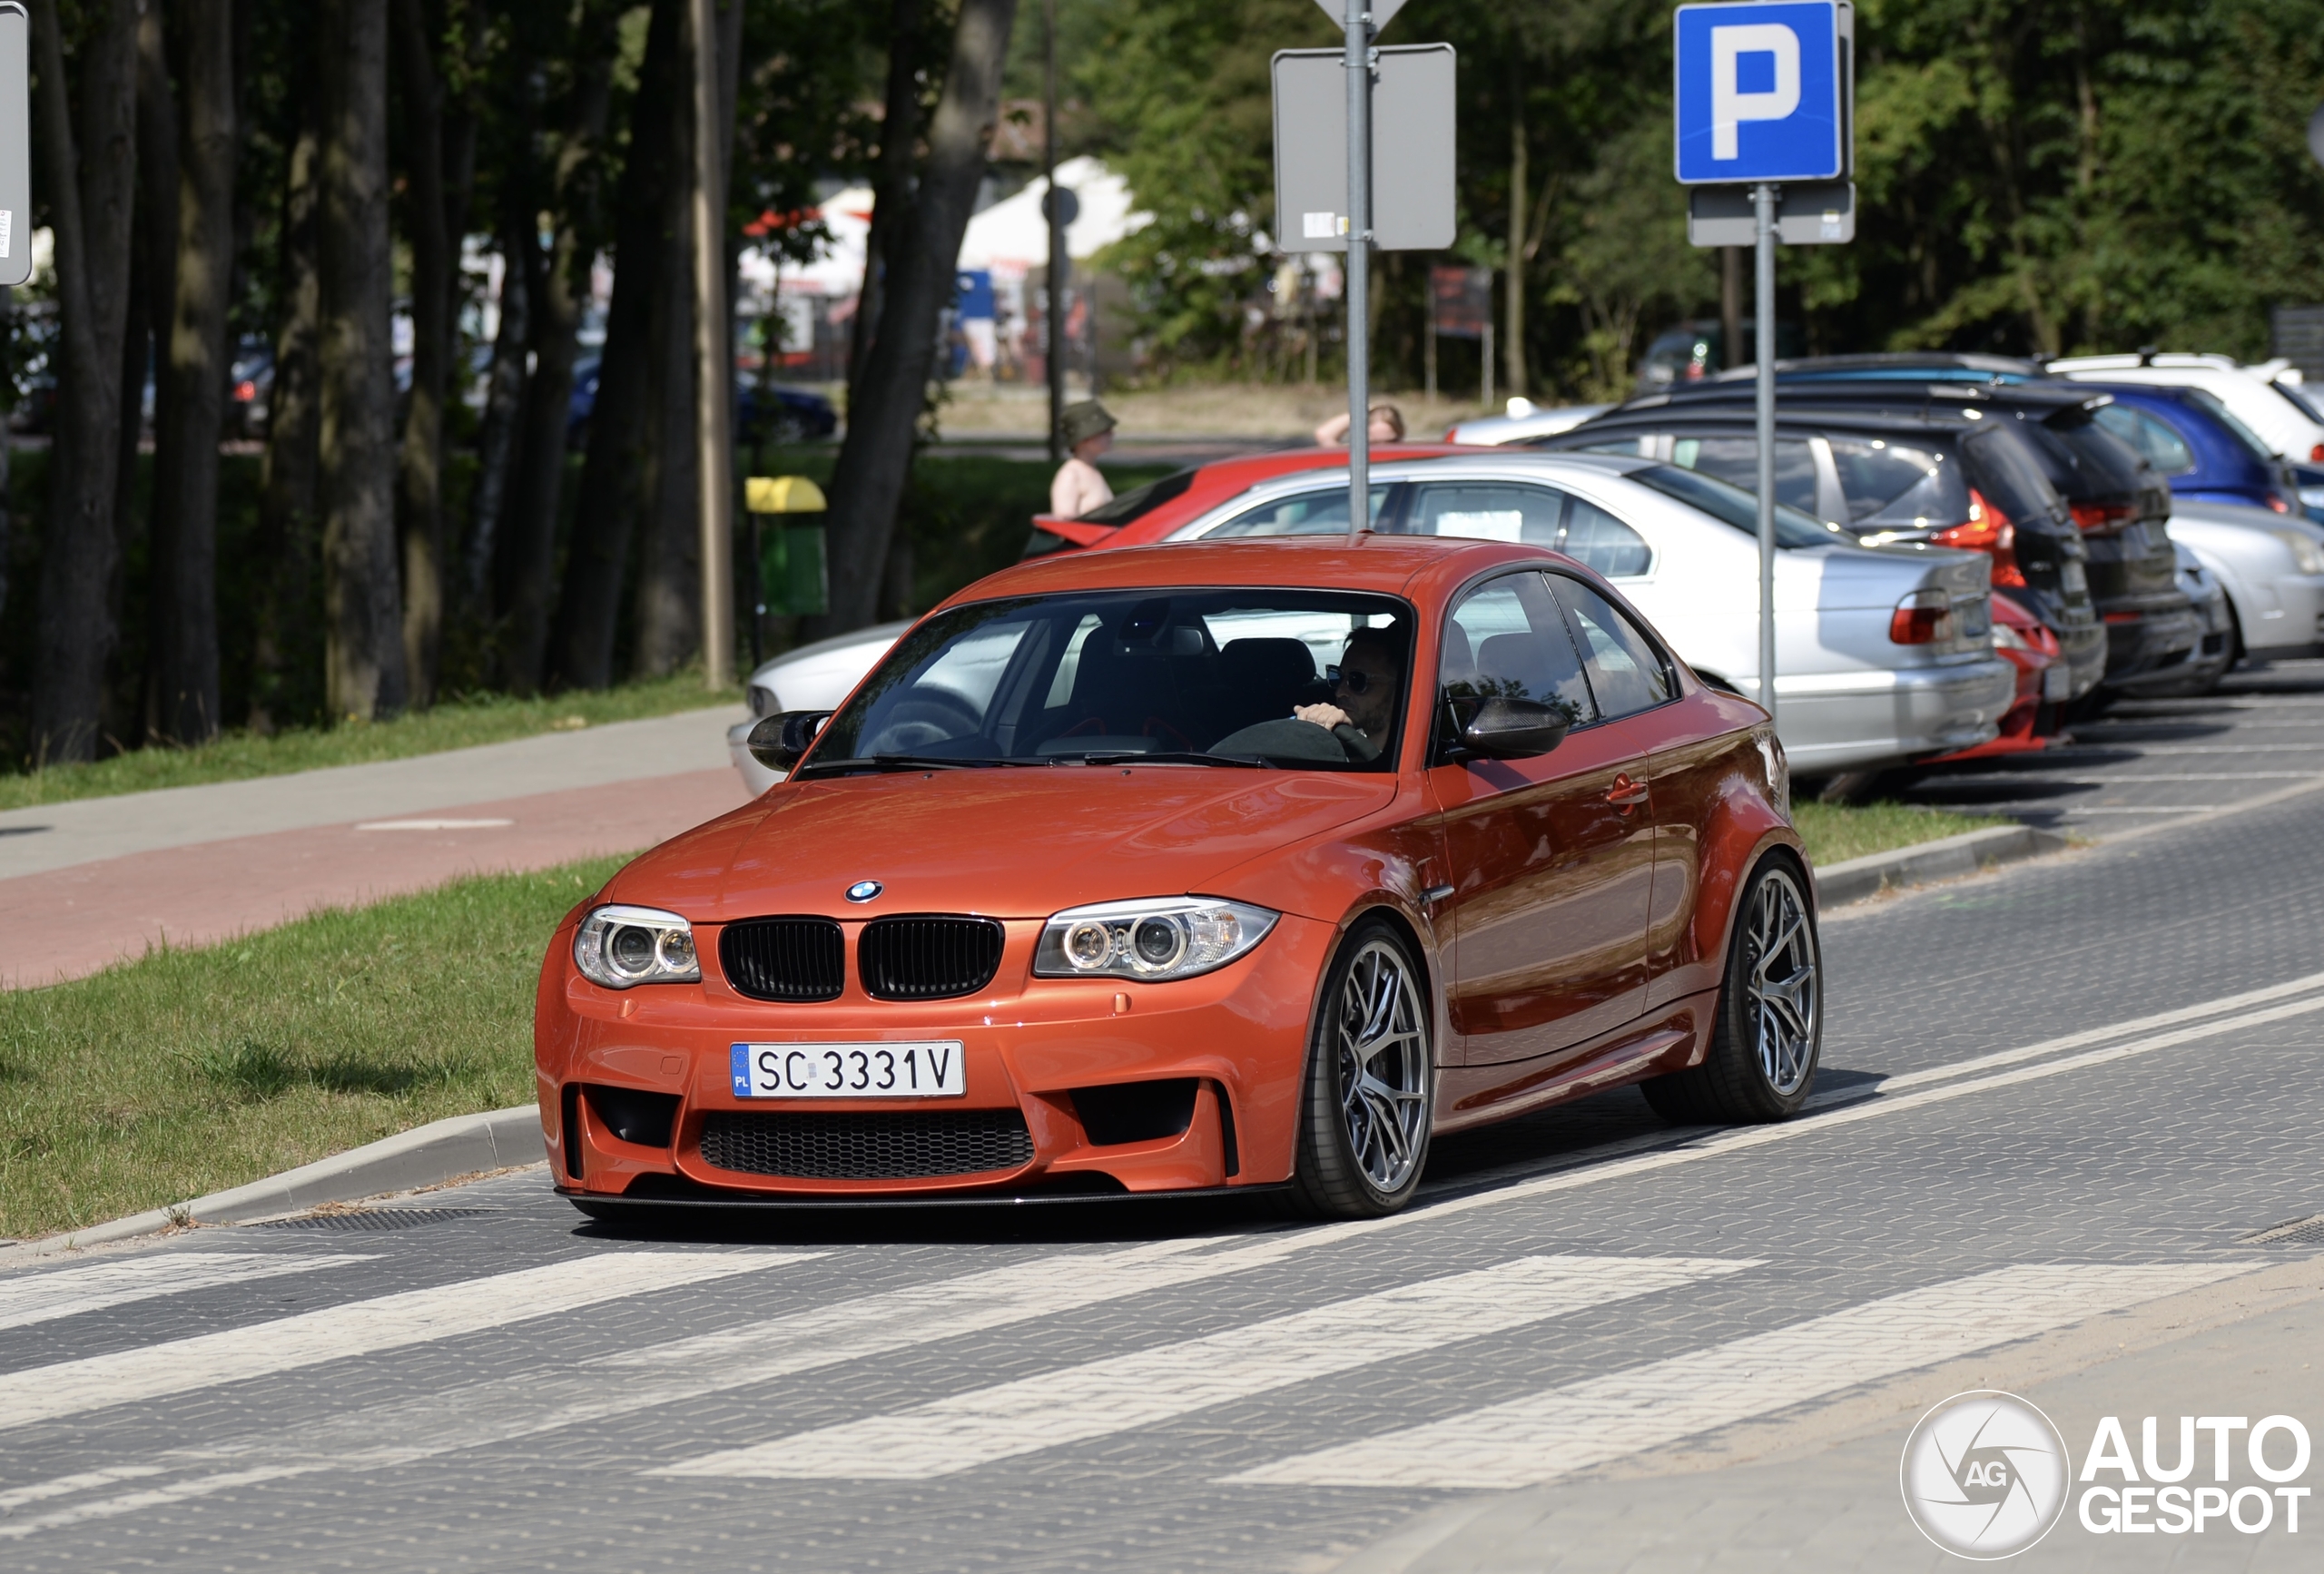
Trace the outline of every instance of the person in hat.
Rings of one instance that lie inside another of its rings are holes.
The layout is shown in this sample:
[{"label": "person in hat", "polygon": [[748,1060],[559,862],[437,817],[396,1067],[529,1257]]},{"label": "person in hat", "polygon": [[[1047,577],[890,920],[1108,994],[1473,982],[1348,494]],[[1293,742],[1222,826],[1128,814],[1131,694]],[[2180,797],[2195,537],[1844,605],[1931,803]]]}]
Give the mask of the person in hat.
[{"label": "person in hat", "polygon": [[1050,516],[1059,518],[1077,518],[1113,499],[1112,489],[1094,462],[1110,448],[1116,420],[1098,400],[1089,399],[1065,407],[1060,417],[1061,434],[1069,454],[1054,477],[1050,492]]}]

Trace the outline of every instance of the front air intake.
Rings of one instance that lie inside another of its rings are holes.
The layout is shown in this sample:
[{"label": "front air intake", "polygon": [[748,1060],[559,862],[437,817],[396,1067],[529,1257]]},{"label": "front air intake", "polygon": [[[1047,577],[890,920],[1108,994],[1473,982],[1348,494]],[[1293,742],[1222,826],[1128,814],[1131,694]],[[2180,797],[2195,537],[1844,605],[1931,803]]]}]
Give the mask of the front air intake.
[{"label": "front air intake", "polygon": [[1034,1146],[1020,1110],[1011,1109],[842,1113],[713,1112],[706,1116],[699,1146],[704,1162],[721,1170],[787,1178],[869,1180],[931,1178],[1020,1168],[1034,1157]]},{"label": "front air intake", "polygon": [[816,917],[768,917],[727,924],[719,937],[720,963],[729,984],[739,993],[754,999],[790,1003],[825,1001],[840,997],[844,981],[844,941],[839,924],[828,919]]},{"label": "front air intake", "polygon": [[858,940],[858,973],[865,992],[877,999],[927,1000],[970,995],[990,984],[999,969],[1005,937],[1001,924],[987,919],[942,915],[908,915],[878,919],[866,925]]}]

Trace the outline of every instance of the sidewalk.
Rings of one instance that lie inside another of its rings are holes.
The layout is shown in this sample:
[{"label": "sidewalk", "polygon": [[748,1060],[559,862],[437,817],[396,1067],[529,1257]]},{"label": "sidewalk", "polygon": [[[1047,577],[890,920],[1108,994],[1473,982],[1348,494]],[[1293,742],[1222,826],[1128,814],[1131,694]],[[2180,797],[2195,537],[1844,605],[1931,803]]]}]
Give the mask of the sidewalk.
[{"label": "sidewalk", "polygon": [[300,917],[320,906],[351,905],[429,887],[463,874],[545,867],[594,855],[640,850],[745,802],[724,738],[737,713],[723,707],[379,763],[0,812],[0,986],[34,987],[84,975],[157,944],[199,946]]}]

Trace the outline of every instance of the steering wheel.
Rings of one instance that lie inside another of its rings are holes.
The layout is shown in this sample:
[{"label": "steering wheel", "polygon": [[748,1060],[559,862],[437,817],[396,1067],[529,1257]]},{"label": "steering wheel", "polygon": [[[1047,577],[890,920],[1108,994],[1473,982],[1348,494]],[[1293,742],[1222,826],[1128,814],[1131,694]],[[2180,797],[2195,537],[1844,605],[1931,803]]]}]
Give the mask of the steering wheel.
[{"label": "steering wheel", "polygon": [[940,688],[918,688],[895,704],[885,718],[881,731],[865,750],[866,754],[917,753],[931,745],[980,733],[983,718],[966,700]]}]

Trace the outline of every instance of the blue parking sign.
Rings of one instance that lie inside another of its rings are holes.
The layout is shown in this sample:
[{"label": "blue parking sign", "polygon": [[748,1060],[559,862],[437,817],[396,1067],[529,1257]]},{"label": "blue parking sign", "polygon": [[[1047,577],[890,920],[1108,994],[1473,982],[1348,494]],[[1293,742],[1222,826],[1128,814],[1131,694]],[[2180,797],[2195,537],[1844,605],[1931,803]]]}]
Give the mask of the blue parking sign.
[{"label": "blue parking sign", "polygon": [[1848,172],[1850,75],[1846,53],[1853,25],[1846,0],[1778,0],[1775,3],[1684,4],[1675,13],[1674,54],[1677,179],[1682,183],[1833,180]]}]

